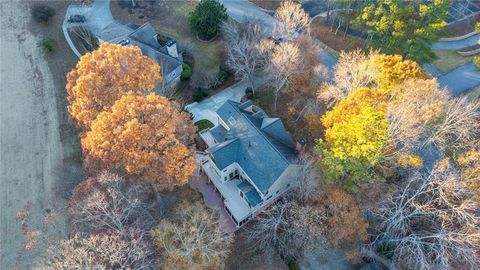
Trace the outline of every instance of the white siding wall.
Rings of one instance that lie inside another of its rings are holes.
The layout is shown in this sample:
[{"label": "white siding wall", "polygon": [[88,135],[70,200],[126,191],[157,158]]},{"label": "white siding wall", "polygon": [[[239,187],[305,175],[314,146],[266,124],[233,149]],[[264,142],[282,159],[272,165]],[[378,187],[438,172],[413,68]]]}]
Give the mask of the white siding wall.
[{"label": "white siding wall", "polygon": [[[292,186],[296,185],[297,177],[300,171],[301,167],[300,165],[295,165],[293,164],[288,166],[286,170],[283,173],[271,187],[269,188],[267,198],[273,195],[272,198],[279,194],[280,194],[287,189],[292,187]],[[289,184],[291,185],[287,187],[288,183]]]}]

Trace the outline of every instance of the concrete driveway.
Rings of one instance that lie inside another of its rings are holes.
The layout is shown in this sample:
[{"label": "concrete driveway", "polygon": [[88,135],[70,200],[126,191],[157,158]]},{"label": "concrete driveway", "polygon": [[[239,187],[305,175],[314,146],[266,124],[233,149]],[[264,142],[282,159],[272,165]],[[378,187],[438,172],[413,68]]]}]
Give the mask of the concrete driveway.
[{"label": "concrete driveway", "polygon": [[[77,49],[74,44],[69,34],[68,29],[71,27],[83,25],[93,33],[91,34],[97,35],[107,26],[114,21],[110,8],[110,0],[95,0],[91,6],[83,5],[70,5],[67,10],[62,25],[62,29],[66,40],[69,46],[77,57],[81,57],[81,53]],[[68,22],[68,18],[73,15],[81,15],[85,17],[86,21],[85,23],[74,23]]]},{"label": "concrete driveway", "polygon": [[[192,113],[194,122],[204,119],[211,121],[214,125],[218,125],[216,110],[228,100],[231,100],[239,102],[245,94],[245,89],[250,86],[247,81],[241,81],[227,88],[213,96],[210,97],[200,102],[195,102],[185,106],[185,109],[191,113]],[[266,79],[261,79],[262,83],[266,81]]]}]

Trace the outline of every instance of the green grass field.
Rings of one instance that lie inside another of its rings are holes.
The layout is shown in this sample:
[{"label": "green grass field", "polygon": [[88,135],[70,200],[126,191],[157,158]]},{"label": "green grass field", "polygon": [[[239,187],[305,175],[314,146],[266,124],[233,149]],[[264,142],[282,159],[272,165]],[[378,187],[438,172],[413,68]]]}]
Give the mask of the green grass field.
[{"label": "green grass field", "polygon": [[473,57],[464,57],[459,54],[454,50],[434,50],[435,54],[437,55],[438,59],[433,62],[432,64],[436,67],[443,73],[448,72],[470,61],[472,61]]}]

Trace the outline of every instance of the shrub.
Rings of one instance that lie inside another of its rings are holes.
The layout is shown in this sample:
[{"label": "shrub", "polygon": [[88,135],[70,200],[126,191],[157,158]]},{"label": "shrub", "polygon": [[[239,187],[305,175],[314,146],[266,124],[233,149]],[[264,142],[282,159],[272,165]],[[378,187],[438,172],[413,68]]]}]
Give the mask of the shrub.
[{"label": "shrub", "polygon": [[36,5],[32,8],[31,13],[31,14],[34,20],[39,23],[47,23],[51,17],[53,17],[55,15],[55,11],[52,7],[45,5]]},{"label": "shrub", "polygon": [[47,38],[43,40],[37,45],[40,47],[48,51],[49,52],[53,52],[54,50],[54,45],[53,40]]},{"label": "shrub", "polygon": [[480,56],[475,56],[473,59],[474,64],[476,65],[476,69],[479,70],[480,70]]},{"label": "shrub", "polygon": [[193,93],[192,97],[193,101],[198,102],[202,101],[204,98],[208,96],[208,93],[201,88],[199,88]]},{"label": "shrub", "polygon": [[287,260],[287,264],[289,269],[292,270],[300,270],[300,268],[298,264],[298,263],[294,257],[289,257]]},{"label": "shrub", "polygon": [[245,93],[247,98],[249,99],[253,99],[254,97],[253,89],[251,87],[247,87],[249,88],[246,88]]},{"label": "shrub", "polygon": [[220,24],[228,18],[225,7],[216,0],[201,0],[194,11],[190,15],[189,22],[191,31],[196,34],[203,39],[210,39],[214,37],[217,33],[220,27]]},{"label": "shrub", "polygon": [[182,81],[183,80],[188,80],[192,75],[192,71],[190,65],[189,65],[185,63],[182,66],[183,70],[180,77]]},{"label": "shrub", "polygon": [[223,82],[227,80],[229,78],[230,74],[230,72],[222,65],[219,66],[219,71],[217,76],[218,76],[219,81]]}]

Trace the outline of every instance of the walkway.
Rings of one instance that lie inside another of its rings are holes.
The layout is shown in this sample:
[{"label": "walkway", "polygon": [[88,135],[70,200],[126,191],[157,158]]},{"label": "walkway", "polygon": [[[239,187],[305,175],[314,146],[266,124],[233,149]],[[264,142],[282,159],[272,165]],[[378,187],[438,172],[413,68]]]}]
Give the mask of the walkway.
[{"label": "walkway", "polygon": [[480,73],[475,70],[475,66],[471,61],[461,66],[450,72],[438,77],[438,81],[441,87],[447,87],[451,95],[456,96],[468,91],[469,90],[480,85]]},{"label": "walkway", "polygon": [[475,45],[480,39],[480,33],[478,33],[465,39],[453,41],[442,41],[436,42],[432,44],[432,49],[443,50],[457,50],[471,46]]}]

